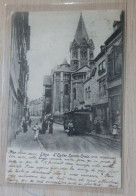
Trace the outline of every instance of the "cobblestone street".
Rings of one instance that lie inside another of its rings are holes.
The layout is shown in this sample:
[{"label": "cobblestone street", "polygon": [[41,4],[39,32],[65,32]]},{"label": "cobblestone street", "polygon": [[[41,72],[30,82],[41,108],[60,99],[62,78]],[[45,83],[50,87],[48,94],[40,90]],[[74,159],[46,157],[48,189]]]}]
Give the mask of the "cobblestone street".
[{"label": "cobblestone street", "polygon": [[96,137],[90,134],[87,135],[69,136],[68,135],[64,130],[63,126],[62,125],[54,124],[53,127],[53,134],[49,134],[47,129],[47,131],[46,134],[38,136],[40,141],[47,151],[56,151],[78,153],[90,153],[111,155],[112,154],[119,156],[120,148],[120,142],[114,140],[102,138],[100,137]]},{"label": "cobblestone street", "polygon": [[68,136],[62,125],[59,125],[54,123],[53,126],[53,134],[49,134],[49,133],[48,129],[45,134],[39,134],[39,138],[37,142],[34,139],[34,132],[32,128],[37,120],[36,118],[33,118],[31,128],[28,129],[27,133],[20,132],[16,137],[16,139],[12,141],[11,147],[17,147],[24,150],[26,149],[33,150],[45,150],[50,152],[53,151],[61,152],[82,153],[88,153],[110,155],[115,154],[113,155],[120,156],[120,141],[110,138],[105,138],[98,135],[97,136],[92,134]]}]

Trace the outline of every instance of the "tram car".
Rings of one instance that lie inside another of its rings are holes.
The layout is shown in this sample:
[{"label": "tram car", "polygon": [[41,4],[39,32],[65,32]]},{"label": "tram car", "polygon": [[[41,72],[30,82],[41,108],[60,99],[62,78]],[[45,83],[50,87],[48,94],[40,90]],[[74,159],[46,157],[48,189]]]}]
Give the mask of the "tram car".
[{"label": "tram car", "polygon": [[73,124],[73,134],[78,135],[78,134],[82,135],[86,133],[87,132],[91,132],[91,128],[90,124],[91,126],[90,117],[90,110],[84,109],[80,109],[72,111],[65,113],[64,114],[64,130],[68,130],[69,128],[69,126],[68,126],[71,121]]}]

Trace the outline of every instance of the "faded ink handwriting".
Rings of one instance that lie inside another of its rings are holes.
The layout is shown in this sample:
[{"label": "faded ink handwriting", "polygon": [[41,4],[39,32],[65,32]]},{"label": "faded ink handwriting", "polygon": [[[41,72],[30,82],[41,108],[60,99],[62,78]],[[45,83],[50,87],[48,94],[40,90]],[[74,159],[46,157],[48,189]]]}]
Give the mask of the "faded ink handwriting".
[{"label": "faded ink handwriting", "polygon": [[[105,156],[101,156],[86,154],[56,153],[36,152],[27,152],[14,151],[13,149],[8,151],[6,181],[12,183],[25,183],[38,184],[71,185],[81,186],[108,187],[120,187],[120,159],[112,157]],[[40,196],[30,192],[26,190],[26,192],[34,196]]]}]

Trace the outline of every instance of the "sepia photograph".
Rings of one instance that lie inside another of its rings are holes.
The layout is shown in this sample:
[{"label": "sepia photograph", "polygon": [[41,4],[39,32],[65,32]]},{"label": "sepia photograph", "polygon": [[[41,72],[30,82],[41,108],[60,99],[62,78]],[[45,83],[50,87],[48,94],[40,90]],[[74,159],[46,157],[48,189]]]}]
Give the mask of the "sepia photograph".
[{"label": "sepia photograph", "polygon": [[10,64],[9,91],[8,127],[6,171],[6,182],[17,183],[50,184],[117,188],[121,187],[121,159],[122,119],[122,107],[123,45],[123,37],[124,15],[123,11],[117,10],[100,10],[98,11],[78,11],[22,12],[16,12],[12,14],[11,33]]},{"label": "sepia photograph", "polygon": [[8,131],[8,147],[13,147],[21,149],[32,149],[39,150],[44,149],[49,152],[66,152],[81,153],[112,154],[120,157],[121,147],[121,116],[122,80],[123,30],[123,12],[116,10],[107,11],[57,12],[17,12],[12,14],[11,40],[10,77],[9,100]]}]

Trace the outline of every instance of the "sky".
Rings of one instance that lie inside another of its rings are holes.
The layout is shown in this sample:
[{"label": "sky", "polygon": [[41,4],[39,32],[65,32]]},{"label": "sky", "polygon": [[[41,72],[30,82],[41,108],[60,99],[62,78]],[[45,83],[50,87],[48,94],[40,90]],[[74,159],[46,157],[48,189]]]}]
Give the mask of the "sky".
[{"label": "sky", "polygon": [[92,39],[95,47],[94,54],[95,57],[100,51],[100,46],[104,44],[105,40],[113,33],[113,22],[120,19],[120,15],[121,11],[119,10],[111,10],[103,11],[97,10],[99,11],[65,11],[66,12],[61,11],[57,12],[53,11],[47,12],[29,12],[29,23],[31,31],[30,36],[30,50],[27,55],[29,70],[28,93],[28,97],[30,100],[35,99],[42,97],[43,91],[43,79],[44,75],[50,75],[52,69],[63,62],[65,57],[70,64],[70,51],[69,53],[70,44],[73,40],[77,27],[80,15],[81,12],[83,17],[86,28],[90,39]]}]

